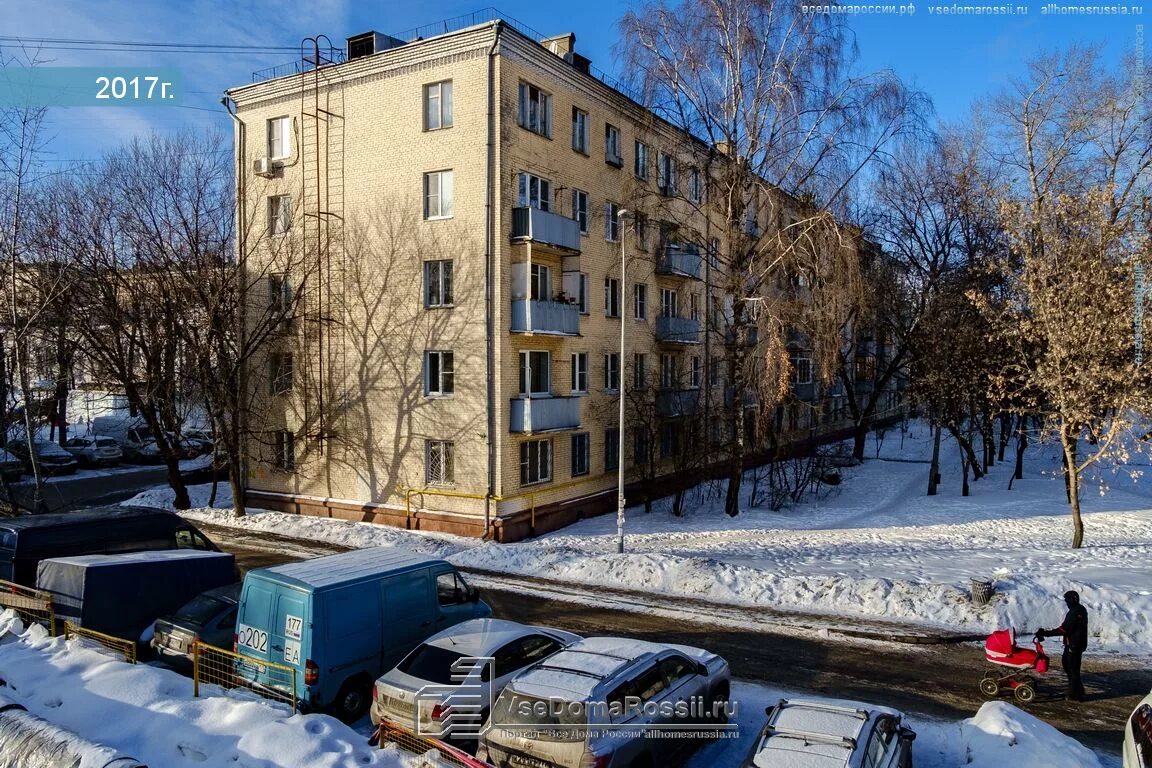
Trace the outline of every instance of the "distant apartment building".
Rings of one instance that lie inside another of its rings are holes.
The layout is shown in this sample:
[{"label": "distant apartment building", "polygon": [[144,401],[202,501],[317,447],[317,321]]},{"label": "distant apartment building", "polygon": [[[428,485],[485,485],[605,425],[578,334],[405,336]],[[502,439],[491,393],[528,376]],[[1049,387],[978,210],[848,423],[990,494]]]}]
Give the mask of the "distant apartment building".
[{"label": "distant apartment building", "polygon": [[[722,241],[681,241],[675,228],[641,207],[651,194],[689,210],[705,186],[686,137],[598,76],[575,50],[572,34],[545,39],[496,19],[405,41],[374,33],[349,39],[346,57],[315,50],[306,65],[228,91],[235,105],[242,243],[260,269],[252,302],[299,307],[268,355],[252,365],[254,401],[246,485],[250,504],[312,514],[512,540],[614,508],[620,461],[630,484],[677,473],[674,457],[687,441],[725,442],[722,409],[760,407],[754,394],[727,391],[726,354],[736,342],[755,348],[755,332],[737,340],[724,320],[731,303],[716,286],[723,270]],[[812,403],[835,395],[814,386],[813,368],[798,339],[793,355],[796,388]],[[780,407],[781,432],[834,426],[830,414]],[[628,405],[623,456],[619,454],[617,408],[623,389]],[[627,348],[618,354],[622,324]]]}]

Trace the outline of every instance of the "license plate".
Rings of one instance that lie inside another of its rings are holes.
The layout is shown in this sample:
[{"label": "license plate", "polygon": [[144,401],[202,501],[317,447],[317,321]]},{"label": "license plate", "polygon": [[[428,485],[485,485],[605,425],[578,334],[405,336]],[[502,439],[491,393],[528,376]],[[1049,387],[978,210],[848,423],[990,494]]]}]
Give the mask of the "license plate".
[{"label": "license plate", "polygon": [[264,674],[268,667],[264,664],[244,659],[238,660],[238,666],[242,669],[249,672],[254,672],[258,674]]},{"label": "license plate", "polygon": [[263,654],[267,654],[268,650],[268,638],[269,636],[267,631],[240,624],[237,629],[237,644]]},{"label": "license plate", "polygon": [[510,755],[508,764],[514,768],[552,768],[552,764],[538,758],[520,755]]}]

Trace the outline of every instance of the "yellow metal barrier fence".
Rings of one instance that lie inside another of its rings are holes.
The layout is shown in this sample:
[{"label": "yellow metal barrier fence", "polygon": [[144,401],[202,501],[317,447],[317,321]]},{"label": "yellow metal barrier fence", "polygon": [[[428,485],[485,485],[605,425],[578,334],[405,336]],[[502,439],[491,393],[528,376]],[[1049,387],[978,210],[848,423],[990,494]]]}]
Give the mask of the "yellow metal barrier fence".
[{"label": "yellow metal barrier fence", "polygon": [[228,689],[245,689],[265,699],[285,704],[295,711],[297,707],[296,671],[293,667],[273,662],[259,661],[227,649],[197,642],[193,646],[193,670],[194,696],[201,696],[201,685],[213,685]]},{"label": "yellow metal barrier fence", "polygon": [[44,591],[26,587],[12,582],[0,580],[0,610],[11,609],[17,613],[25,624],[38,623],[44,626],[52,637],[56,635],[56,621],[52,597],[50,593]]},{"label": "yellow metal barrier fence", "polygon": [[85,628],[71,621],[65,621],[64,626],[66,639],[78,639],[82,646],[98,650],[102,649],[110,650],[119,655],[123,656],[128,663],[135,664],[137,660],[136,647],[135,642],[116,637]]},{"label": "yellow metal barrier fence", "polygon": [[492,768],[489,764],[474,757],[461,750],[439,741],[418,736],[403,728],[387,723],[381,723],[375,737],[382,749],[387,744],[393,744],[402,750],[416,756],[415,760],[410,759],[405,764],[417,768]]}]

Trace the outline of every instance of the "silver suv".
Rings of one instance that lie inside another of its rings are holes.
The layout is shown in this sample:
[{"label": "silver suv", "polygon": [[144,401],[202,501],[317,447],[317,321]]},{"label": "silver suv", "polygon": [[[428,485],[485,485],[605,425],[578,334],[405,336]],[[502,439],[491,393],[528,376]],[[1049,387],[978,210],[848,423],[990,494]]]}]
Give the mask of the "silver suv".
[{"label": "silver suv", "polygon": [[478,749],[478,757],[499,768],[654,768],[669,765],[683,748],[700,745],[701,738],[727,726],[730,679],[726,660],[699,648],[616,638],[588,638],[572,645],[514,678],[497,699]]}]

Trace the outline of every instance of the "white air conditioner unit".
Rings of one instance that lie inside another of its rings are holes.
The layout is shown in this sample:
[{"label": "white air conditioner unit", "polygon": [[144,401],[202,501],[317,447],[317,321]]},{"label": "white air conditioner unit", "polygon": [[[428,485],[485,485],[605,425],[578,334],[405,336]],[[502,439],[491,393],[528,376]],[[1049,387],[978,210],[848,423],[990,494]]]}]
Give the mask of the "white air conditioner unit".
[{"label": "white air conditioner unit", "polygon": [[253,171],[256,175],[266,177],[271,177],[275,175],[275,171],[278,166],[271,158],[258,158],[253,163]]}]

